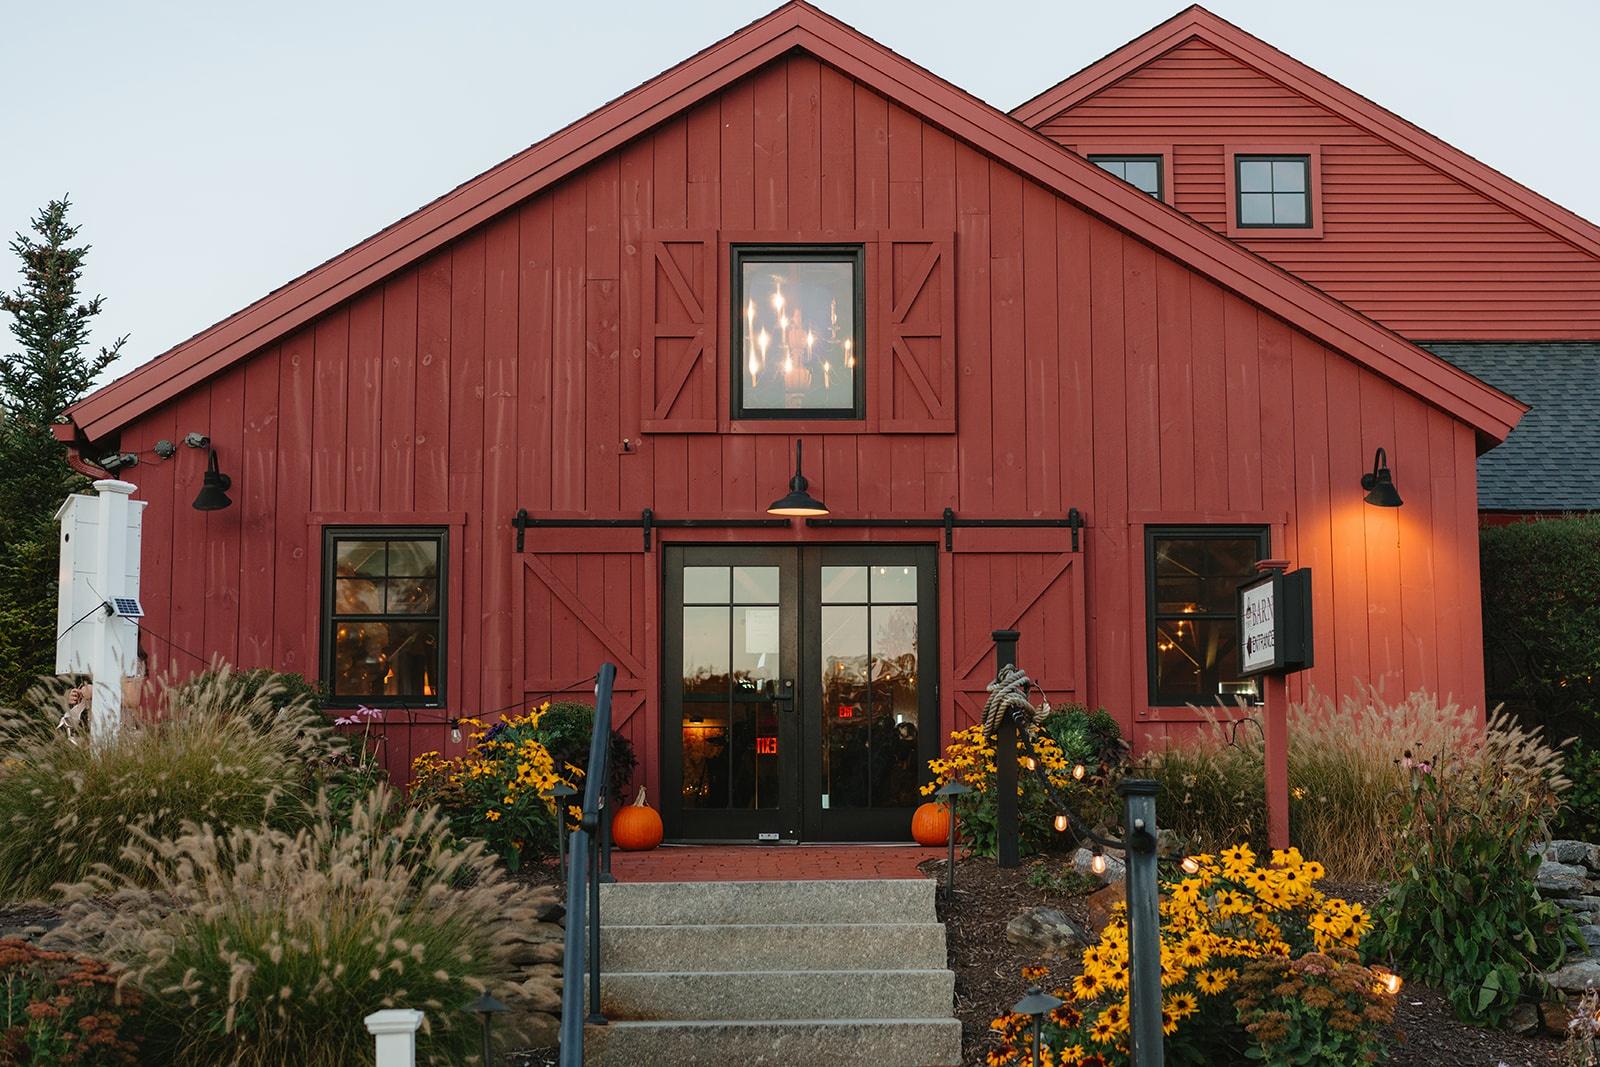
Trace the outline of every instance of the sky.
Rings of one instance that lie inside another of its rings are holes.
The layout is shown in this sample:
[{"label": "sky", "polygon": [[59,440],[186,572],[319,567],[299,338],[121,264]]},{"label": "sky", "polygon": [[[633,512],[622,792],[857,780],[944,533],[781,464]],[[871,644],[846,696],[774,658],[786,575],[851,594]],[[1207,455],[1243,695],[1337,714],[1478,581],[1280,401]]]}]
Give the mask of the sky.
[{"label": "sky", "polygon": [[[0,0],[0,235],[19,231],[48,199],[69,193],[90,252],[84,289],[106,297],[94,343],[130,334],[125,353],[106,376],[122,374],[770,10],[777,0],[591,0],[587,3],[287,0],[266,4],[105,0]],[[1600,37],[1600,2],[1582,0],[1207,0],[1211,10],[1588,219],[1600,219],[1600,122],[1592,43]],[[1177,13],[1181,0],[982,0],[817,0],[823,9],[1004,111]],[[0,288],[16,286],[15,257],[0,251]]]}]

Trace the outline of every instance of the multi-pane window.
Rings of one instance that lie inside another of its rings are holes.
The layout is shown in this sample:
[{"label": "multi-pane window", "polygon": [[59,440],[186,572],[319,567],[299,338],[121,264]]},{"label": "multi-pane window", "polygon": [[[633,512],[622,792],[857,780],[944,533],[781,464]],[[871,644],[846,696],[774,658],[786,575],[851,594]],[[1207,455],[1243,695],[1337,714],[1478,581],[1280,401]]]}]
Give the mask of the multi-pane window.
[{"label": "multi-pane window", "polygon": [[324,531],[323,674],[334,702],[382,704],[437,704],[443,689],[444,645],[444,583],[447,536],[443,530],[345,528]]},{"label": "multi-pane window", "polygon": [[1239,677],[1237,587],[1257,574],[1255,564],[1267,555],[1267,531],[1260,527],[1149,527],[1146,531],[1147,589],[1147,648],[1151,705],[1170,705],[1230,703],[1238,696],[1255,697],[1255,682]]},{"label": "multi-pane window", "polygon": [[863,338],[865,266],[862,246],[736,246],[733,250],[733,389],[735,418],[864,418]]},{"label": "multi-pane window", "polygon": [[1311,207],[1310,157],[1306,155],[1241,155],[1234,158],[1237,198],[1237,224],[1242,227],[1308,227],[1312,226]]},{"label": "multi-pane window", "polygon": [[1133,185],[1158,200],[1163,198],[1162,177],[1162,155],[1089,155],[1089,160],[1098,166]]}]

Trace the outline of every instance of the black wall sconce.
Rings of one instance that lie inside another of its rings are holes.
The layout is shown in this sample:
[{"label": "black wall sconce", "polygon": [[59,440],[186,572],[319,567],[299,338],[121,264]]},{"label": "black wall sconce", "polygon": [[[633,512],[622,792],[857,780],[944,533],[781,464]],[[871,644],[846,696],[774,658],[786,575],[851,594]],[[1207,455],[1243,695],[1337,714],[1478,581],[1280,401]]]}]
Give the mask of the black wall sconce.
[{"label": "black wall sconce", "polygon": [[202,486],[193,504],[194,509],[201,511],[212,511],[224,509],[231,505],[231,500],[225,492],[231,487],[231,478],[219,471],[216,451],[208,448],[208,465],[203,477]]},{"label": "black wall sconce", "polygon": [[1361,485],[1367,492],[1365,502],[1375,506],[1392,508],[1401,506],[1403,501],[1394,485],[1392,475],[1384,448],[1380,447],[1376,450],[1372,472],[1362,475]]}]

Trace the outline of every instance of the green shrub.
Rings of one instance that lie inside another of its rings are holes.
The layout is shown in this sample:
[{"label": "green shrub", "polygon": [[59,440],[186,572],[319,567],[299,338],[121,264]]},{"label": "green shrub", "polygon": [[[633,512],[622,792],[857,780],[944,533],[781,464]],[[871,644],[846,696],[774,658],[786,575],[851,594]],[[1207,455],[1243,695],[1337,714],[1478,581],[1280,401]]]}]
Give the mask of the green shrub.
[{"label": "green shrub", "polygon": [[183,702],[215,692],[223,704],[239,708],[265,725],[265,720],[286,714],[299,719],[307,710],[319,714],[325,709],[326,691],[321,682],[313,682],[296,673],[280,673],[265,669],[239,670],[220,664],[170,688],[171,698]]},{"label": "green shrub", "polygon": [[1580,739],[1565,748],[1563,774],[1571,783],[1563,798],[1564,802],[1557,823],[1559,836],[1591,841],[1600,836],[1600,749]]},{"label": "green shrub", "polygon": [[[549,750],[558,771],[569,763],[583,772],[587,768],[595,709],[590,705],[566,701],[551,703],[541,716],[533,734]],[[631,741],[614,729],[610,737],[609,770],[611,799],[619,805],[628,802],[627,793],[637,767],[637,758]]]},{"label": "green shrub", "polygon": [[62,705],[39,705],[26,712],[0,712],[0,817],[0,900],[48,895],[56,884],[81,880],[97,863],[131,872],[120,852],[132,834],[171,835],[188,819],[223,826],[269,824],[289,826],[303,819],[308,780],[305,768],[338,744],[330,727],[304,703],[289,703],[271,711],[282,692],[270,680],[245,696],[228,671],[165,693],[153,721],[126,721],[114,738],[93,744],[54,728]]},{"label": "green shrub", "polygon": [[49,951],[19,940],[0,940],[0,1066],[78,1064],[93,1067],[139,1063],[142,994],[123,985],[102,960]]},{"label": "green shrub", "polygon": [[[1398,764],[1405,750],[1447,751],[1458,748],[1474,730],[1471,715],[1452,703],[1442,704],[1422,691],[1391,704],[1372,689],[1338,701],[1313,693],[1288,709],[1291,841],[1305,853],[1318,855],[1337,878],[1367,881],[1388,872],[1401,817],[1399,800],[1406,779]],[[1158,802],[1158,824],[1174,832],[1190,852],[1211,852],[1236,839],[1264,845],[1266,834],[1262,736],[1255,726],[1211,721],[1197,742],[1165,749],[1151,761],[1151,774],[1164,786]]]},{"label": "green shrub", "polygon": [[1576,938],[1577,925],[1556,903],[1541,899],[1534,882],[1540,861],[1534,846],[1545,840],[1564,786],[1558,753],[1506,714],[1496,712],[1481,743],[1459,752],[1413,753],[1406,762],[1407,787],[1396,851],[1400,869],[1378,912],[1373,952],[1390,956],[1410,974],[1442,989],[1462,1020],[1494,1025],[1506,1018],[1524,996],[1541,991],[1540,975],[1563,958],[1566,938]]},{"label": "green shrub", "polygon": [[1244,966],[1235,1007],[1238,1019],[1253,1040],[1245,1055],[1272,1067],[1346,1067],[1351,1064],[1382,1063],[1390,1045],[1383,1029],[1394,1019],[1394,997],[1383,990],[1378,976],[1350,948],[1332,947],[1324,952],[1310,953],[1294,959],[1269,954]]},{"label": "green shrub", "polygon": [[1485,528],[1481,531],[1481,560],[1486,679],[1491,703],[1501,703],[1528,724],[1543,726],[1554,739],[1575,735],[1600,744],[1600,586],[1600,514]]},{"label": "green shrub", "polygon": [[104,871],[70,888],[66,921],[55,937],[128,968],[129,980],[145,993],[151,1048],[162,1064],[331,1067],[370,1062],[372,1044],[361,1020],[380,1008],[415,1008],[427,1011],[427,1026],[418,1035],[422,1062],[467,1063],[477,1049],[477,1022],[461,1008],[481,990],[515,1001],[510,960],[517,929],[535,918],[530,891],[509,881],[481,844],[454,841],[438,810],[405,810],[386,786],[361,801],[348,821],[337,822],[325,804],[316,805],[310,825],[298,831],[240,827],[220,833],[191,823],[169,841],[134,835],[139,877]]}]

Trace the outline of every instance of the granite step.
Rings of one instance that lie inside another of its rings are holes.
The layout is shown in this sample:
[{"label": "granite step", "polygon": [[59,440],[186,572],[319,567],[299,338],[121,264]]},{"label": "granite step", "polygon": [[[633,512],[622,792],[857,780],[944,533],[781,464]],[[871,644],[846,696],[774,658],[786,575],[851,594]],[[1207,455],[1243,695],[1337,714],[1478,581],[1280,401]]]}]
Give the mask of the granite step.
[{"label": "granite step", "polygon": [[832,1019],[947,1018],[953,1005],[954,973],[946,969],[919,970],[805,971],[769,972],[729,971],[710,972],[602,973],[602,1011],[608,1020],[704,1020],[749,1021],[772,1019]]},{"label": "granite step", "polygon": [[936,922],[900,923],[799,924],[790,923],[639,925],[614,925],[603,919],[601,934],[601,975],[605,976],[627,972],[748,972],[925,970],[946,968],[948,963],[944,925]]},{"label": "granite step", "polygon": [[618,883],[601,885],[601,917],[605,925],[699,925],[711,923],[855,923],[932,922],[936,920],[935,896],[938,885],[931,879],[857,880],[666,883]]},{"label": "granite step", "polygon": [[961,1062],[961,1026],[954,1018],[866,1020],[819,1019],[750,1021],[632,1021],[585,1027],[585,1064],[591,1067],[637,1067],[645,1062],[654,1067],[728,1067],[732,1065],[783,1065],[787,1067],[839,1067],[856,1064],[877,1067],[955,1067]]}]

